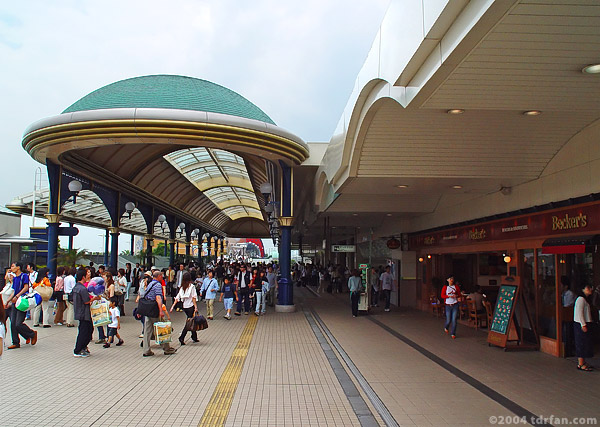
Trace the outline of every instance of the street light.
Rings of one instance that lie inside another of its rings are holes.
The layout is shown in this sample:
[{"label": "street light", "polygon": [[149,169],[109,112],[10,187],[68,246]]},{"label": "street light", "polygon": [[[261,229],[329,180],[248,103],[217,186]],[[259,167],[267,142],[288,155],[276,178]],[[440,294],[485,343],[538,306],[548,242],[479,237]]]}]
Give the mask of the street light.
[{"label": "street light", "polygon": [[69,191],[70,191],[73,197],[73,204],[76,204],[76,198],[78,194],[82,189],[82,183],[77,180],[73,180],[69,182],[68,187]]},{"label": "street light", "polygon": [[134,209],[135,209],[135,204],[132,202],[130,201],[125,204],[125,209],[129,219],[131,219],[131,215]]}]

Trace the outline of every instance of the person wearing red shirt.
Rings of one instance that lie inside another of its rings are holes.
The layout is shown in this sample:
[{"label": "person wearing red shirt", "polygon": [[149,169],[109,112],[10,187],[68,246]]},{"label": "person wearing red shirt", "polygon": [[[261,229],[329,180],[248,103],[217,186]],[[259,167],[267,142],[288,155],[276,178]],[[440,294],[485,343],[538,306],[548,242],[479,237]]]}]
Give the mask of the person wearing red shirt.
[{"label": "person wearing red shirt", "polygon": [[443,287],[442,290],[441,296],[445,301],[446,322],[444,328],[446,335],[450,332],[452,339],[456,338],[457,319],[459,311],[459,301],[461,298],[461,290],[455,282],[453,275],[450,275],[447,279],[448,284]]}]

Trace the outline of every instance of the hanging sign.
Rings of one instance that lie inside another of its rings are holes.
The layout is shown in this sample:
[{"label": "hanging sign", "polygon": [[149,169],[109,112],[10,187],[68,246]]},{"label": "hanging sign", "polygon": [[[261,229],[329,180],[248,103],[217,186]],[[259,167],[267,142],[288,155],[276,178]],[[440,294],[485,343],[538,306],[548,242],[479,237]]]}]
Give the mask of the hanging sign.
[{"label": "hanging sign", "polygon": [[332,245],[332,252],[355,253],[356,249],[355,245]]}]

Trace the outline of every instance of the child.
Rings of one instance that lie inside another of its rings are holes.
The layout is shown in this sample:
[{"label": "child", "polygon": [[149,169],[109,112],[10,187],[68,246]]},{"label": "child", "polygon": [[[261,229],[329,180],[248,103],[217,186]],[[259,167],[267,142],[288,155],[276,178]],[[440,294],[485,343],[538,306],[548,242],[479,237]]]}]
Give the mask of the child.
[{"label": "child", "polygon": [[103,348],[109,348],[113,342],[115,335],[119,340],[116,346],[121,346],[124,342],[121,338],[118,332],[120,328],[120,311],[118,307],[119,299],[116,295],[110,298],[110,313],[112,322],[108,326],[108,341],[104,344]]},{"label": "child", "polygon": [[224,301],[224,307],[227,311],[225,316],[224,316],[227,320],[231,320],[231,315],[230,315],[233,304],[234,298],[235,297],[237,301],[237,296],[236,287],[231,282],[231,278],[228,276],[226,276],[221,290],[220,301]]}]

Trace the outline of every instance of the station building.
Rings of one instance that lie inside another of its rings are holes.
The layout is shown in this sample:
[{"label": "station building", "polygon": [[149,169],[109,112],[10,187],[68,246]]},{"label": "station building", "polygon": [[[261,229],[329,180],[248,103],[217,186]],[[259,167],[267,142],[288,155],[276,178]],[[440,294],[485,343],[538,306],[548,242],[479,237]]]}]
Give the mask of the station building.
[{"label": "station building", "polygon": [[[57,116],[36,122],[27,129],[22,144],[32,157],[48,166],[51,192],[45,213],[49,220],[49,254],[72,200],[71,180],[80,182],[76,189],[95,192],[107,208],[96,220],[112,234],[112,253],[118,232],[142,233],[148,242],[160,237],[173,246],[178,238],[188,247],[197,236],[272,238],[278,243],[285,273],[289,277],[290,249],[295,248],[321,263],[392,265],[399,284],[392,297],[398,306],[430,310],[430,301],[448,274],[454,274],[467,291],[478,285],[492,298],[504,276],[519,276],[533,322],[529,326],[541,350],[558,356],[564,353],[561,324],[573,314],[561,307],[561,285],[566,282],[575,290],[585,283],[599,284],[600,174],[600,7],[593,1],[542,2],[535,0],[479,1],[399,0],[392,1],[329,143],[308,143],[275,125],[265,113],[243,97],[211,82],[179,76],[145,76],[118,82],[87,95]],[[293,305],[291,290],[280,303]]]}]

